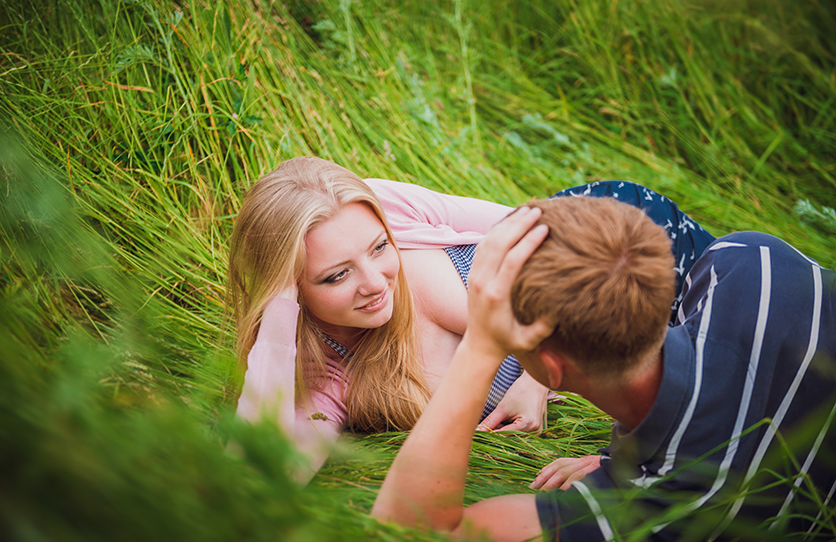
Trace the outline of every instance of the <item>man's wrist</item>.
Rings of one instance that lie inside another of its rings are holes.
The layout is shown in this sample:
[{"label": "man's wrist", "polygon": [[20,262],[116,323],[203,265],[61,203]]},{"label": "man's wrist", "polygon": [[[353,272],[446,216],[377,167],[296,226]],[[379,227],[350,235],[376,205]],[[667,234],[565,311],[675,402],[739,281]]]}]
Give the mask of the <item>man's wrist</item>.
[{"label": "man's wrist", "polygon": [[470,357],[476,361],[472,362],[487,370],[496,371],[499,367],[504,359],[511,353],[506,348],[495,342],[492,338],[469,332],[465,332],[459,347],[464,352]]}]

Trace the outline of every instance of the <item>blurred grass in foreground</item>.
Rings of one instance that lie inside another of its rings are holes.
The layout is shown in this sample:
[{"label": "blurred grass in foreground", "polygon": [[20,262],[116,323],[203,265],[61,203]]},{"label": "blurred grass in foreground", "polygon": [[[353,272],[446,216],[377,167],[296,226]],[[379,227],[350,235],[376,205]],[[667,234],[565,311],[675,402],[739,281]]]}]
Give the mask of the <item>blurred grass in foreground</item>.
[{"label": "blurred grass in foreground", "polygon": [[[2,140],[2,345],[3,452],[13,476],[3,477],[3,528],[21,540],[39,533],[48,538],[183,538],[283,537],[410,538],[425,536],[380,526],[363,515],[405,434],[358,437],[345,457],[335,457],[305,492],[279,475],[290,452],[269,428],[240,428],[230,419],[239,378],[221,311],[227,240],[243,190],[286,158],[310,153],[334,160],[363,175],[413,182],[439,190],[514,204],[590,180],[620,178],[641,183],[670,196],[717,235],[747,228],[776,234],[829,267],[836,265],[836,239],[828,210],[836,201],[836,97],[834,7],[830,2],[592,1],[467,2],[235,1],[224,3],[147,0],[82,2],[5,1],[0,9],[0,130],[15,133],[24,150]],[[523,491],[540,465],[557,455],[589,453],[608,439],[606,418],[583,401],[549,407],[554,427],[544,437],[477,435],[468,501],[511,490]],[[233,459],[222,452],[230,433],[244,446],[246,460]]]},{"label": "blurred grass in foreground", "polygon": [[[141,354],[165,360],[164,352],[154,352],[156,340],[128,315],[112,328],[108,343],[101,341],[82,322],[64,321],[58,334],[55,322],[46,322],[38,299],[8,272],[22,268],[39,270],[41,281],[54,282],[59,296],[64,284],[82,284],[92,292],[108,287],[117,305],[129,305],[136,285],[108,265],[111,259],[94,237],[80,227],[63,190],[47,172],[36,170],[21,149],[5,138],[0,145],[0,171],[4,187],[0,203],[4,295],[0,301],[0,454],[4,474],[0,479],[0,538],[7,540],[273,540],[277,538],[299,540],[399,539],[402,530],[377,526],[372,534],[366,531],[372,521],[326,494],[303,490],[285,474],[296,453],[271,424],[252,426],[233,419],[229,412],[216,418],[212,428],[177,395],[143,389],[141,405],[124,401],[117,388],[103,386],[118,375],[139,370],[135,357]],[[227,441],[236,443],[226,453]],[[413,535],[423,540],[436,537]]]}]

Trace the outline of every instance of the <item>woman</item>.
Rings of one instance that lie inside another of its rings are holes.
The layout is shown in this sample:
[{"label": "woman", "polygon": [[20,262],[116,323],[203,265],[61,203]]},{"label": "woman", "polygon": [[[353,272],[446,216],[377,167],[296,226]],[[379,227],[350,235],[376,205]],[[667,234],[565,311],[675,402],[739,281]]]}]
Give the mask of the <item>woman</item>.
[{"label": "woman", "polygon": [[[237,354],[248,366],[237,414],[250,421],[265,416],[278,422],[310,460],[300,477],[307,480],[325,460],[328,447],[344,428],[362,431],[407,430],[413,425],[444,372],[466,327],[466,279],[475,245],[511,208],[478,200],[442,195],[414,185],[372,179],[364,181],[344,168],[318,158],[297,158],[286,162],[255,184],[246,195],[231,240],[229,290],[238,330]],[[510,419],[509,429],[538,430],[545,411],[546,390],[522,371],[511,357],[500,370],[485,408],[483,424],[491,429]]]}]

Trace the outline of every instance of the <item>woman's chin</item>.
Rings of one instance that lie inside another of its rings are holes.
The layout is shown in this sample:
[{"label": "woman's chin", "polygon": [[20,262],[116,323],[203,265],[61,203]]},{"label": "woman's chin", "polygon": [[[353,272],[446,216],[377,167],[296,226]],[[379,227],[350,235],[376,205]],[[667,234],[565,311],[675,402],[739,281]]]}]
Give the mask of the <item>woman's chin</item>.
[{"label": "woman's chin", "polygon": [[393,308],[391,302],[389,306],[382,309],[376,314],[374,316],[369,323],[368,328],[371,329],[375,329],[380,327],[388,323],[392,319],[393,313]]}]

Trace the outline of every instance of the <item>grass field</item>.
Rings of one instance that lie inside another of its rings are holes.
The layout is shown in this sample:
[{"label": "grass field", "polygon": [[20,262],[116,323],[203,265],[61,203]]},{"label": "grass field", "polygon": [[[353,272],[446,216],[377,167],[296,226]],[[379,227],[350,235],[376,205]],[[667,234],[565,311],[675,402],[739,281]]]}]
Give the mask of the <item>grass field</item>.
[{"label": "grass field", "polygon": [[[435,535],[382,526],[364,516],[404,433],[356,437],[304,491],[284,478],[284,466],[294,455],[273,428],[241,426],[232,417],[240,380],[223,311],[227,242],[243,191],[284,159],[305,154],[331,159],[365,176],[413,182],[441,191],[515,204],[594,179],[627,179],[665,193],[716,235],[749,228],[774,233],[829,267],[836,265],[836,37],[836,7],[825,1],[564,0],[418,2],[336,0],[272,2],[9,0],[0,5],[0,214],[3,293],[0,310],[0,409],[4,474],[0,483],[0,528],[13,539],[268,539],[438,539]],[[608,420],[590,405],[575,400],[550,407],[552,429],[543,436],[477,435],[468,500],[524,488],[549,457],[593,451],[608,438]],[[224,453],[230,435],[242,446],[240,457]]]}]

